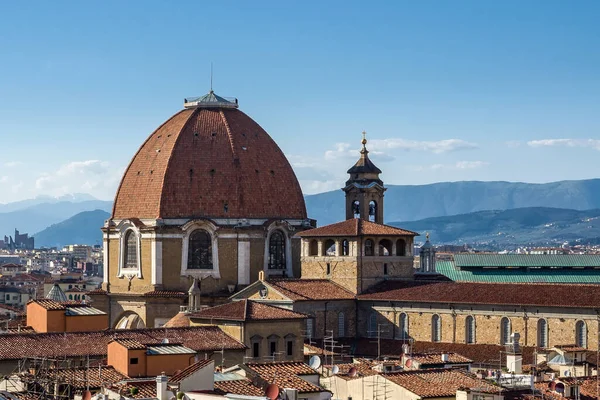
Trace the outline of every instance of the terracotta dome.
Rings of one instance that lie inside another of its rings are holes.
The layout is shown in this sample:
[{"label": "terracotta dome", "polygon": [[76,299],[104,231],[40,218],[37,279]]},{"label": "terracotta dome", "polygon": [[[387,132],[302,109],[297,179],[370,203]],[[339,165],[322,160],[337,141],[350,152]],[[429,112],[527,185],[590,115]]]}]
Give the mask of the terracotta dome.
[{"label": "terracotta dome", "polygon": [[114,202],[112,218],[119,219],[142,218],[154,219],[163,218],[270,218],[303,219],[307,217],[303,195],[297,179],[285,155],[269,135],[252,119],[237,109],[237,101],[230,103],[211,93],[201,98],[186,101],[186,109],[177,113],[158,128],[142,145],[130,163],[123,177]]}]

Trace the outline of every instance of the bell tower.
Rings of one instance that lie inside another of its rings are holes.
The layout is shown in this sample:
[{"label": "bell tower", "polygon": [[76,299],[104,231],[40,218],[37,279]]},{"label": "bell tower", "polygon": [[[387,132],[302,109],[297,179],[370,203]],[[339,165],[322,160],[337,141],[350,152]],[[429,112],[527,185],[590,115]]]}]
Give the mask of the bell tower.
[{"label": "bell tower", "polygon": [[366,133],[363,130],[362,148],[360,152],[360,157],[356,164],[347,171],[350,176],[343,190],[346,195],[346,219],[358,218],[376,223],[383,224],[383,200],[385,189],[382,181],[379,177],[381,170],[375,166],[368,156]]}]

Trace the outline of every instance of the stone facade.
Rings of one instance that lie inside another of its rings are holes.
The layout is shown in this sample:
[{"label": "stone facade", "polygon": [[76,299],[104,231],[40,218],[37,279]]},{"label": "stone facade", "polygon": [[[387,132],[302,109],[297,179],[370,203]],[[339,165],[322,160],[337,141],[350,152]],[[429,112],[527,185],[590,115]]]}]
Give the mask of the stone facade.
[{"label": "stone facade", "polygon": [[358,322],[360,337],[374,337],[370,330],[371,315],[375,314],[377,323],[380,327],[382,338],[401,338],[400,315],[404,313],[408,319],[408,336],[417,341],[434,341],[432,321],[435,314],[440,318],[440,330],[441,342],[454,343],[467,343],[467,317],[472,316],[475,322],[475,332],[473,336],[476,344],[501,344],[501,320],[507,317],[510,321],[510,332],[518,332],[521,336],[521,344],[525,346],[539,346],[538,320],[543,319],[547,322],[547,347],[577,343],[576,332],[577,321],[584,321],[587,330],[585,347],[591,350],[598,350],[598,332],[599,320],[593,310],[550,307],[537,307],[532,309],[503,306],[463,305],[446,306],[429,304],[410,304],[390,302],[383,303],[362,301],[359,303]]}]

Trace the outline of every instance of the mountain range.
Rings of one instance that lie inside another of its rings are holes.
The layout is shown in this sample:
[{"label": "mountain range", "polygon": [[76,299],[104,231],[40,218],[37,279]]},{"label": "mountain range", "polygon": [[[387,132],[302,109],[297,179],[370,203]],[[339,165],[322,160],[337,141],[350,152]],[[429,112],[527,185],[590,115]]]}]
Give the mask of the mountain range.
[{"label": "mountain range", "polygon": [[[584,221],[589,218],[593,222],[600,205],[600,179],[564,181],[541,184],[502,182],[448,182],[424,185],[388,185],[385,197],[384,220],[418,232],[432,231],[438,243],[452,243],[467,240],[471,242],[515,240],[564,240],[591,239],[596,238],[595,222],[588,226]],[[36,245],[77,243],[81,240],[86,240],[85,244],[96,244],[101,238],[99,230],[111,209],[112,202],[95,199],[87,194],[76,194],[57,198],[43,197],[0,205],[0,238],[6,234],[12,235],[15,227],[22,233],[36,233]],[[340,190],[305,196],[309,216],[317,220],[319,226],[343,220],[345,216],[344,207],[344,193]],[[89,234],[75,230],[79,223],[83,230],[90,229]],[[68,219],[86,211],[93,211],[92,214],[79,215],[73,220]],[[554,224],[552,229],[541,229],[547,224]],[[452,217],[448,219],[436,219],[436,217]],[[576,212],[590,210],[583,213]]]},{"label": "mountain range", "polygon": [[[586,210],[600,208],[600,178],[589,180],[563,181],[541,184],[510,182],[488,182],[472,181],[448,182],[423,185],[388,185],[385,194],[384,221],[413,221],[433,217],[455,215],[487,210],[504,210],[531,207],[547,207],[580,210]],[[319,227],[345,219],[344,191],[338,190],[318,194],[305,196],[308,213],[311,218],[317,219]]]},{"label": "mountain range", "polygon": [[[542,207],[531,207],[506,210],[481,211],[459,215],[429,218],[416,221],[390,222],[391,225],[418,232],[422,234],[429,232],[434,243],[455,244],[474,244],[495,248],[503,248],[518,245],[536,245],[555,246],[565,242],[578,243],[600,243],[600,209],[586,210],[585,211]],[[417,238],[422,242],[425,238]]]}]

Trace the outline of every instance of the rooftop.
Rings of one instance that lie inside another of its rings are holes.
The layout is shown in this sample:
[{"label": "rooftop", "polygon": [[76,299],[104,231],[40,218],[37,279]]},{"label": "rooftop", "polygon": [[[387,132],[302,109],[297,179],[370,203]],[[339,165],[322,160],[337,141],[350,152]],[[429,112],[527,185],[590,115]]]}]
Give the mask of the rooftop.
[{"label": "rooftop", "polygon": [[184,98],[184,107],[187,108],[238,108],[238,100],[235,98],[227,98],[216,95],[211,88],[209,93],[203,96]]},{"label": "rooftop", "polygon": [[[447,353],[439,352],[430,352],[426,353],[413,353],[410,358],[415,361],[424,366],[428,365],[449,364],[465,364],[472,363],[472,360],[459,354],[452,352]],[[442,354],[446,354],[448,357],[447,361],[442,360]]]},{"label": "rooftop", "polygon": [[336,283],[332,281],[324,279],[272,279],[265,282],[270,286],[283,295],[295,301],[326,300],[348,300],[356,298],[354,294]]},{"label": "rooftop", "polygon": [[245,364],[246,368],[257,374],[263,379],[268,382],[277,384],[281,388],[288,388],[297,389],[299,393],[309,393],[324,392],[326,390],[307,381],[297,375],[313,375],[319,373],[312,369],[307,365],[301,362],[275,362],[273,363],[255,363]]},{"label": "rooftop", "polygon": [[462,253],[454,255],[454,264],[459,268],[600,268],[600,255],[586,254],[543,254],[465,254]]},{"label": "rooftop", "polygon": [[436,272],[445,276],[451,280],[462,282],[499,283],[561,283],[582,284],[580,283],[596,284],[600,283],[600,269],[582,268],[542,268],[536,267],[532,268],[480,267],[476,268],[472,267],[458,268],[453,261],[442,261],[438,260],[436,263]]},{"label": "rooftop", "polygon": [[222,395],[229,394],[234,394],[246,396],[265,396],[265,391],[261,388],[256,386],[248,379],[236,379],[232,380],[215,380],[214,385],[214,391],[218,394]]},{"label": "rooftop", "polygon": [[174,343],[180,343],[197,352],[225,350],[245,350],[246,346],[225,333],[216,326],[205,326],[203,327],[171,328],[169,329],[155,328],[128,330],[109,330],[94,332],[38,333],[16,333],[0,335],[0,359],[19,359],[29,357],[79,357],[88,355],[93,356],[107,356],[107,344],[114,339],[130,339],[148,345],[160,344],[165,338]]},{"label": "rooftop", "polygon": [[204,309],[190,315],[191,318],[198,318],[215,320],[255,321],[258,320],[276,320],[299,319],[306,319],[306,315],[278,307],[256,302],[251,300],[244,299],[225,304]]},{"label": "rooftop", "polygon": [[434,370],[423,370],[386,373],[385,378],[406,389],[422,398],[449,397],[454,397],[457,390],[467,388],[477,388],[479,392],[490,393],[500,393],[500,388],[492,385],[472,374],[467,373],[463,371],[451,369],[444,369]]},{"label": "rooftop", "polygon": [[433,303],[476,304],[486,304],[524,306],[549,306],[583,308],[595,308],[600,302],[600,285],[580,285],[556,284],[482,283],[460,282],[438,282],[434,281],[426,282],[386,281],[375,286],[363,294],[358,296],[359,300],[415,302]]},{"label": "rooftop", "polygon": [[340,222],[312,229],[298,233],[297,235],[304,238],[317,237],[346,237],[369,236],[420,236],[415,232],[398,228],[393,226],[376,223],[357,218],[353,218]]},{"label": "rooftop", "polygon": [[172,376],[169,380],[169,383],[178,383],[191,376],[198,371],[208,366],[211,366],[211,373],[213,372],[214,366],[214,360],[207,359],[209,360],[202,360],[198,361]]}]

